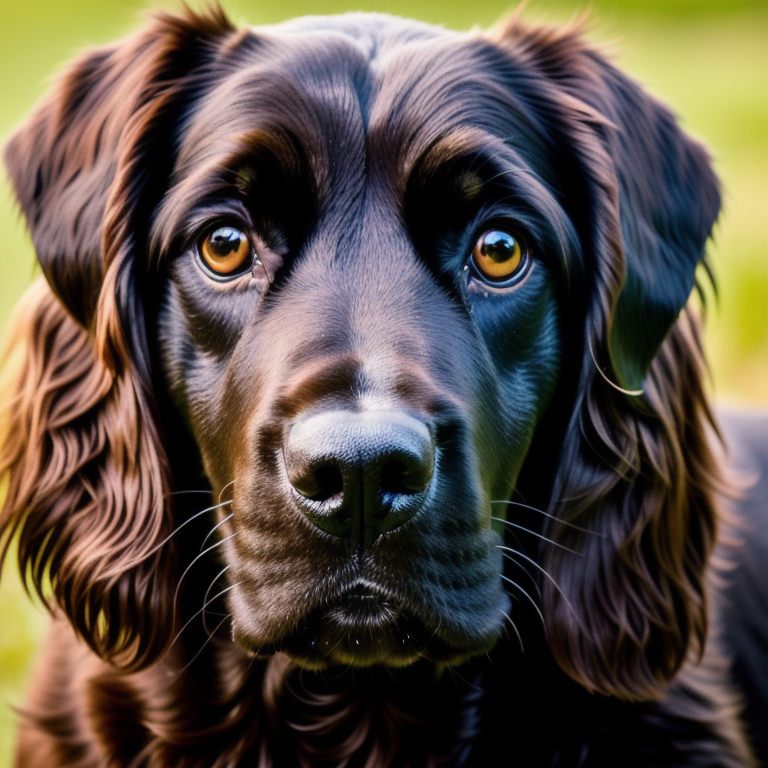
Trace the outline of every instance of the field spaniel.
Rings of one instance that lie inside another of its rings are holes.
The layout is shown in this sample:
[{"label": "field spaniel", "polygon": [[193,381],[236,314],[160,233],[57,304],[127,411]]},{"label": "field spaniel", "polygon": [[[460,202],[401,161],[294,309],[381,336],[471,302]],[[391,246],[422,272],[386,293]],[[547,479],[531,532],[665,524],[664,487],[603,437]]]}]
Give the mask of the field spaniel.
[{"label": "field spaniel", "polygon": [[[721,546],[725,486],[719,440],[704,391],[699,322],[687,303],[721,199],[705,150],[682,134],[671,115],[583,40],[579,28],[529,27],[516,16],[489,33],[460,34],[379,14],[308,18],[259,29],[237,29],[215,9],[155,17],[143,30],[112,46],[88,51],[67,70],[6,147],[6,164],[44,274],[21,303],[10,332],[0,465],[8,486],[1,519],[5,557],[12,542],[21,572],[50,608],[52,624],[21,718],[17,765],[33,767],[268,768],[467,766],[753,766],[765,755],[766,659],[766,518],[748,498],[728,513],[728,542]],[[740,447],[766,443],[765,423],[736,421]]]}]

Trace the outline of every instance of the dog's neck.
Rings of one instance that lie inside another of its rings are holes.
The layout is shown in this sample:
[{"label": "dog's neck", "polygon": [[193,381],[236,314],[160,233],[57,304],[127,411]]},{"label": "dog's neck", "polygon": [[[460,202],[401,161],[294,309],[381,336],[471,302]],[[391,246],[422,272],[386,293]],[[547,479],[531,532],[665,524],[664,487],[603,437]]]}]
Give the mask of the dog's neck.
[{"label": "dog's neck", "polygon": [[[380,765],[464,765],[482,729],[483,670],[487,661],[454,671],[424,660],[406,668],[331,668],[319,671],[304,670],[281,652],[265,658],[251,657],[237,644],[216,637],[189,665],[174,674],[185,676],[189,684],[173,688],[186,690],[183,710],[190,712],[221,711],[216,730],[193,719],[174,723],[173,742],[178,745],[198,743],[201,730],[209,731],[210,743],[231,751],[232,759],[259,764],[259,756],[265,749],[277,766]],[[190,704],[190,695],[205,700],[205,707]],[[171,668],[182,661],[182,654],[168,661]],[[226,671],[218,676],[213,670]]]}]

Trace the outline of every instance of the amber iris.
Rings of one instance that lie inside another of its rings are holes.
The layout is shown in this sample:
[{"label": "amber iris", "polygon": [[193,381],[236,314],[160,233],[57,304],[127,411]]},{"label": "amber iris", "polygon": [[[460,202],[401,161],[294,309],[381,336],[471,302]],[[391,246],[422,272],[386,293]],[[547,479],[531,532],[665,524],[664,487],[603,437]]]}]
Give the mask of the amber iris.
[{"label": "amber iris", "polygon": [[223,226],[210,231],[201,242],[199,248],[201,257],[209,268],[218,275],[227,276],[235,274],[244,270],[252,256],[252,246],[245,233],[235,227]]},{"label": "amber iris", "polygon": [[525,264],[525,253],[520,240],[508,232],[501,230],[490,230],[482,234],[475,246],[473,252],[473,262],[481,274],[490,281],[499,282],[508,281],[520,271]]}]

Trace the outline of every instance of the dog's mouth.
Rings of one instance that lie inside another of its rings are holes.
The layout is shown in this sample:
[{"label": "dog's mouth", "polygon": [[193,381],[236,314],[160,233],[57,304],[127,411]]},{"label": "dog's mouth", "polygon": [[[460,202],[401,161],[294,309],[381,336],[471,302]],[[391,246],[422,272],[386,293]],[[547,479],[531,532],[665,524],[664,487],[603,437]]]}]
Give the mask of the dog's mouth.
[{"label": "dog's mouth", "polygon": [[394,600],[369,585],[357,584],[332,603],[316,610],[302,620],[300,625],[270,650],[285,652],[302,666],[312,669],[320,669],[337,665],[361,667],[384,665],[395,667],[407,666],[422,658],[441,663],[454,663],[466,657],[467,650],[453,647],[439,637],[434,628],[429,628],[426,622],[402,607]]}]

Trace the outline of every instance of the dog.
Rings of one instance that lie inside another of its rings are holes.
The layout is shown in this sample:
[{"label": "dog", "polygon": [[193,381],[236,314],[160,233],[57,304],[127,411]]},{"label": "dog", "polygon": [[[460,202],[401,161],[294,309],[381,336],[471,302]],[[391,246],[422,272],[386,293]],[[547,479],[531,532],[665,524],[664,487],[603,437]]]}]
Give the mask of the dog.
[{"label": "dog", "polygon": [[[15,540],[21,572],[50,608],[51,628],[21,715],[18,766],[275,766],[705,766],[744,767],[765,759],[766,666],[765,527],[759,484],[733,503],[706,390],[698,314],[688,303],[721,200],[706,150],[681,132],[671,114],[584,40],[581,28],[528,26],[517,15],[489,32],[457,33],[375,13],[306,18],[260,29],[237,29],[217,10],[158,15],[132,37],[80,56],[11,138],[4,156],[44,274],[21,303],[11,327],[1,459],[8,489],[2,514],[4,557]],[[730,422],[747,462],[768,456],[764,427],[749,418]]]}]

